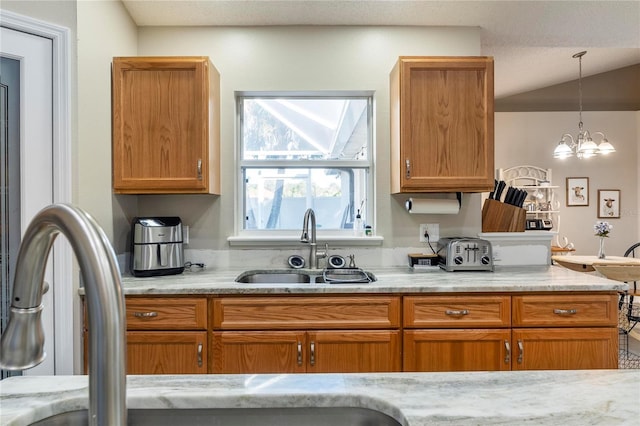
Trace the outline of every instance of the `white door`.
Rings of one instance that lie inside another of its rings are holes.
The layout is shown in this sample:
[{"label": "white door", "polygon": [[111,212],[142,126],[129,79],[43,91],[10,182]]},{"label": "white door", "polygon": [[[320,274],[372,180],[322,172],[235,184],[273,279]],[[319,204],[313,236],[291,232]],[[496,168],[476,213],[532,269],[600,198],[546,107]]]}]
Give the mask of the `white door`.
[{"label": "white door", "polygon": [[[14,182],[20,185],[20,204],[21,234],[23,234],[32,218],[39,210],[53,202],[53,181],[52,138],[53,134],[52,111],[52,40],[5,28],[1,28],[0,49],[2,55],[20,62],[20,182]],[[44,300],[43,322],[46,339],[45,350],[48,355],[43,363],[25,373],[30,374],[53,374],[55,362],[54,316],[53,312],[54,290],[46,294]],[[50,266],[45,277],[46,282],[52,283],[52,269]]]},{"label": "white door", "polygon": [[[69,29],[0,9],[0,55],[20,62],[19,138],[20,164],[20,230],[22,234],[33,217],[41,208],[54,202],[71,202],[71,165],[69,62]],[[73,257],[70,246],[63,238],[58,238],[48,262],[48,268],[45,278],[51,285],[51,290],[44,297],[43,321],[45,329],[45,350],[48,358],[39,366],[24,372],[28,374],[72,374],[78,368],[80,357],[74,356],[78,351],[79,346],[73,336],[79,333],[78,327],[74,330],[74,300],[78,297],[72,286]]]}]

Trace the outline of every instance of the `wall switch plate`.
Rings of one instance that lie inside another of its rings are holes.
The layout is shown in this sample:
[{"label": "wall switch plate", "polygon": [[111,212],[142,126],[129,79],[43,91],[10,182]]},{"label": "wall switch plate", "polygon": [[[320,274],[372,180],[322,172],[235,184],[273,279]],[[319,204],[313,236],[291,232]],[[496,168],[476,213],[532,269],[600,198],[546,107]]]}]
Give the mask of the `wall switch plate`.
[{"label": "wall switch plate", "polygon": [[[419,241],[426,243],[428,242],[435,243],[440,239],[439,234],[439,224],[421,224],[419,234]],[[428,233],[429,239],[426,238],[425,233]]]}]

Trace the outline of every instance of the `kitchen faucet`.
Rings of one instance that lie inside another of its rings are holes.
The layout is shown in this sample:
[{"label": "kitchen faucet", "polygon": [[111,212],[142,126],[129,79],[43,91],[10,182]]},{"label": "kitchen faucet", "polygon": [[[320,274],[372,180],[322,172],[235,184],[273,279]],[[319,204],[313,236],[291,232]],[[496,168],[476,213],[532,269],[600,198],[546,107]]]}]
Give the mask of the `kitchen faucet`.
[{"label": "kitchen faucet", "polygon": [[[316,220],[314,211],[309,207],[304,214],[302,234],[300,240],[302,242],[310,244],[309,267],[312,269],[318,269],[318,258],[323,258],[327,256],[328,246],[326,243],[325,247],[325,251],[317,252],[316,233]],[[311,221],[311,239],[309,239],[309,221]]]},{"label": "kitchen faucet", "polygon": [[46,355],[43,350],[44,336],[40,319],[42,308],[43,282],[48,255],[55,239],[59,233],[65,234],[75,253],[84,283],[89,324],[89,425],[127,425],[126,396],[126,368],[125,307],[120,278],[120,273],[113,249],[103,231],[90,215],[78,208],[67,204],[54,204],[43,209],[33,218],[24,235],[17,259],[9,321],[0,341],[0,367],[11,370],[20,370],[30,368],[42,362]]}]

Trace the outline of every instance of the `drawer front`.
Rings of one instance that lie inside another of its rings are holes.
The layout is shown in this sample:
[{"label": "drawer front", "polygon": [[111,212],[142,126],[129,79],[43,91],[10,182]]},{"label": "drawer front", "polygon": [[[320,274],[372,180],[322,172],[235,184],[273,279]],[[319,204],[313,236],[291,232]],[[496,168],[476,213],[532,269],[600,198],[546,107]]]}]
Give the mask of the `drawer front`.
[{"label": "drawer front", "polygon": [[373,329],[398,328],[400,323],[400,297],[382,296],[364,296],[358,297],[247,297],[213,299],[213,329],[242,330],[281,329],[348,329],[352,328]]},{"label": "drawer front", "polygon": [[206,298],[138,298],[126,297],[126,306],[127,330],[206,330],[207,322],[207,302]]},{"label": "drawer front", "polygon": [[567,294],[565,295],[525,295],[513,296],[513,327],[530,326],[556,327],[579,326],[617,326],[617,294]]},{"label": "drawer front", "polygon": [[509,327],[511,323],[510,296],[470,295],[471,296],[405,296],[403,304],[403,319],[405,328],[447,328],[496,327]]}]

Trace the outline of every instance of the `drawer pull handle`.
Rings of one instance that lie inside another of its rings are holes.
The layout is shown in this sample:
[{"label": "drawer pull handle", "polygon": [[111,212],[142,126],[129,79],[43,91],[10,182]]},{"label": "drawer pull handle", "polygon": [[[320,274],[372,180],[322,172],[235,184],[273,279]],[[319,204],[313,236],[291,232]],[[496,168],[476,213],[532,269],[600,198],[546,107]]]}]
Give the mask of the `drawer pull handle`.
[{"label": "drawer pull handle", "polygon": [[149,312],[134,312],[134,314],[133,315],[138,318],[146,318],[157,317],[158,315],[158,313],[153,311]]},{"label": "drawer pull handle", "polygon": [[201,181],[203,177],[202,174],[202,159],[198,159],[197,164],[197,180]]},{"label": "drawer pull handle", "polygon": [[297,362],[298,366],[302,366],[302,344],[301,342],[297,342]]},{"label": "drawer pull handle", "polygon": [[203,363],[203,344],[201,343],[199,343],[197,349],[197,361],[198,367],[202,367]]},{"label": "drawer pull handle", "polygon": [[310,347],[310,365],[315,365],[315,343],[312,341],[311,340]]},{"label": "drawer pull handle", "polygon": [[522,364],[523,360],[524,350],[523,346],[523,342],[520,340],[518,340],[518,346],[519,352],[517,360],[518,364]]},{"label": "drawer pull handle", "polygon": [[554,309],[554,314],[561,315],[573,315],[577,313],[577,309]]},{"label": "drawer pull handle", "polygon": [[508,340],[506,340],[504,341],[506,352],[506,353],[504,361],[505,364],[509,364],[511,359],[511,351],[510,344]]},{"label": "drawer pull handle", "polygon": [[411,177],[411,172],[410,159],[407,158],[405,161],[406,167],[406,179],[410,179]]},{"label": "drawer pull handle", "polygon": [[445,313],[446,315],[455,316],[462,316],[470,314],[468,313],[470,312],[466,309],[462,309],[464,310],[446,310]]}]

